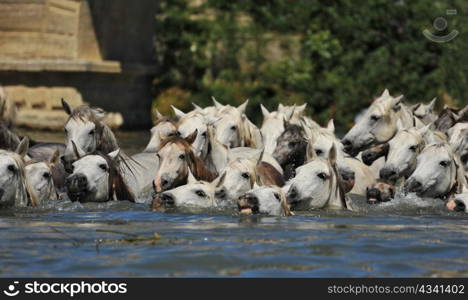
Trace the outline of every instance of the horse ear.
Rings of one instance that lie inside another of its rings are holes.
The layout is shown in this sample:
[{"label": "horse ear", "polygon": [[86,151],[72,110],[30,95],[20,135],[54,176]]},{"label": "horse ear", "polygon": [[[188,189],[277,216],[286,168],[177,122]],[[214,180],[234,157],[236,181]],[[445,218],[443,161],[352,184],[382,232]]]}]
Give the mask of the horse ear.
[{"label": "horse ear", "polygon": [[76,145],[76,144],[73,140],[71,141],[73,149],[75,155],[78,159],[85,155],[85,153],[80,147]]},{"label": "horse ear", "polygon": [[197,136],[198,132],[198,129],[195,129],[195,131],[185,138],[185,141],[190,144],[192,144],[195,140]]},{"label": "horse ear", "polygon": [[334,118],[330,119],[327,125],[327,130],[328,130],[333,133],[335,132],[335,130],[334,119],[332,119]]},{"label": "horse ear", "polygon": [[220,103],[218,102],[214,96],[211,97],[214,105],[217,109],[222,109],[224,106]]},{"label": "horse ear", "polygon": [[16,149],[15,152],[16,153],[22,157],[25,157],[29,149],[29,139],[28,137],[24,137],[19,144]]},{"label": "horse ear", "polygon": [[390,97],[389,90],[386,88],[383,92],[381,96],[381,97],[385,97],[384,98]]},{"label": "horse ear", "polygon": [[94,107],[92,109],[94,114],[97,119],[103,119],[105,117],[106,113],[102,108]]},{"label": "horse ear", "polygon": [[198,182],[198,181],[193,174],[190,169],[189,167],[188,172],[187,183],[190,184],[192,184]]},{"label": "horse ear", "polygon": [[224,183],[225,177],[226,179],[226,171],[223,172],[223,173],[212,182],[213,184],[216,188],[221,187]]},{"label": "horse ear", "polygon": [[264,117],[267,117],[270,113],[267,108],[264,108],[266,107],[262,104],[259,106],[261,106],[261,110]]},{"label": "horse ear", "polygon": [[438,97],[434,97],[428,105],[427,108],[432,111],[434,109],[437,98]]},{"label": "horse ear", "polygon": [[241,115],[245,113],[247,105],[248,105],[249,99],[247,99],[244,103],[238,106],[237,109]]},{"label": "horse ear", "polygon": [[159,112],[160,111],[156,109],[156,119],[159,120],[163,119],[165,117]]},{"label": "horse ear", "polygon": [[180,110],[175,107],[176,106],[171,105],[171,107],[173,110],[176,117],[176,118],[180,119],[184,117],[186,114]]},{"label": "horse ear", "polygon": [[107,154],[108,156],[114,160],[117,158],[120,152],[120,148],[117,149]]},{"label": "horse ear", "polygon": [[49,159],[49,164],[53,165],[57,165],[60,161],[60,152],[58,147],[57,147],[53,154]]},{"label": "horse ear", "polygon": [[423,136],[426,134],[432,125],[433,124],[432,122],[423,127],[417,130],[420,135]]},{"label": "horse ear", "polygon": [[296,110],[299,114],[300,113],[304,112],[307,106],[307,103],[305,103],[301,105],[296,108]]},{"label": "horse ear", "polygon": [[281,103],[279,103],[278,106],[277,111],[282,111],[284,109],[284,105]]},{"label": "horse ear", "polygon": [[69,104],[62,98],[61,99],[62,106],[65,112],[69,115],[71,115],[73,112],[73,110]]},{"label": "horse ear", "polygon": [[312,143],[308,142],[306,149],[306,155],[307,161],[312,161],[316,159],[317,157],[316,153],[313,148]]},{"label": "horse ear", "polygon": [[283,119],[283,123],[284,129],[286,129],[288,125],[289,126],[290,125],[289,121],[284,117]]},{"label": "horse ear", "polygon": [[464,108],[459,111],[457,115],[458,119],[458,120],[462,119],[464,115],[468,110],[468,106],[467,104]]},{"label": "horse ear", "polygon": [[199,111],[202,112],[203,110],[201,107],[196,104],[192,102],[192,106],[193,106],[195,111]]},{"label": "horse ear", "polygon": [[337,156],[337,150],[335,144],[336,143],[333,143],[331,148],[329,152],[329,160],[331,165],[335,165],[336,164]]}]

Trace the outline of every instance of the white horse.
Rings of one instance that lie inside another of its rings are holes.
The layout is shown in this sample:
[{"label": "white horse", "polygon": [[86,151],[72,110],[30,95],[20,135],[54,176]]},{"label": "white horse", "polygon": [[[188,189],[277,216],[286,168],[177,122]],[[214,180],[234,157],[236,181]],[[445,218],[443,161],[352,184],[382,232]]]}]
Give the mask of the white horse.
[{"label": "white horse", "polygon": [[308,160],[314,159],[314,157],[319,157],[325,159],[329,158],[329,153],[333,146],[336,150],[336,162],[340,174],[349,169],[354,173],[354,177],[355,183],[350,193],[360,195],[365,195],[368,186],[372,185],[376,179],[374,171],[369,167],[356,158],[350,157],[343,152],[342,145],[336,137],[334,133],[335,129],[333,119],[331,119],[325,129],[321,127],[314,130],[314,136],[311,143],[308,144],[307,159]]},{"label": "white horse", "polygon": [[412,106],[411,109],[413,113],[413,115],[423,122],[426,125],[434,122],[437,120],[437,116],[434,112],[434,108],[435,104],[437,98],[433,98],[430,103],[426,104],[420,103],[417,104]]},{"label": "white horse", "polygon": [[425,135],[428,130],[430,125],[419,129],[413,127],[408,129],[400,128],[398,132],[388,143],[388,150],[387,159],[384,166],[380,171],[380,178],[394,182],[395,182],[401,177],[408,178],[416,168],[417,158],[424,148],[426,144]]},{"label": "white horse", "polygon": [[152,207],[153,211],[163,211],[167,209],[181,208],[186,209],[204,209],[215,208],[220,206],[215,197],[215,190],[223,180],[224,176],[221,176],[217,179],[211,182],[196,179],[189,169],[188,174],[187,183],[172,189],[163,192],[157,195],[153,202]]},{"label": "white horse", "polygon": [[448,144],[433,144],[425,147],[417,159],[417,165],[415,170],[406,182],[405,187],[408,192],[416,192],[420,197],[440,198],[444,198],[454,194],[461,193],[463,188],[467,186],[464,169],[459,158]]},{"label": "white horse", "polygon": [[135,203],[135,191],[132,191],[125,181],[118,162],[120,148],[107,154],[86,154],[81,157],[79,153],[75,154],[80,158],[73,163],[73,172],[67,177],[66,182],[67,194],[71,201],[90,202],[105,202],[115,200],[127,200]]},{"label": "white horse", "polygon": [[290,216],[294,215],[289,208],[286,197],[281,188],[274,186],[255,186],[254,188],[248,191],[239,198],[237,202],[239,213],[243,215],[262,214],[274,216]]},{"label": "white horse", "polygon": [[[85,154],[96,153],[102,153],[107,154],[119,149],[116,138],[111,130],[103,121],[105,113],[102,109],[85,106],[81,106],[73,109],[66,101],[62,99],[62,105],[69,118],[65,124],[66,144],[66,148],[64,154],[61,159],[66,171],[69,173],[73,172],[72,163],[78,159],[77,152],[82,158]],[[156,173],[159,167],[159,161],[156,155],[151,152],[142,152],[129,157],[120,152],[118,163],[127,184],[136,196],[150,187]]]},{"label": "white horse", "polygon": [[248,100],[236,108],[229,105],[226,105],[219,109],[218,108],[217,119],[213,122],[214,132],[216,139],[223,144],[231,148],[238,147],[242,147],[263,148],[263,139],[260,130],[246,117],[245,112],[248,102]]},{"label": "white horse", "polygon": [[177,133],[176,122],[170,118],[164,116],[158,111],[156,111],[156,119],[154,125],[151,130],[151,135],[150,140],[147,145],[143,152],[155,153],[159,150],[162,140],[168,137],[173,136]]},{"label": "white horse", "polygon": [[0,207],[18,207],[35,206],[38,204],[26,179],[25,172],[25,163],[24,158],[28,150],[29,144],[29,140],[25,137],[20,143],[15,152],[12,152],[4,150],[0,150]]},{"label": "white horse", "polygon": [[288,202],[292,210],[303,210],[324,208],[341,209],[350,208],[350,200],[345,193],[342,187],[336,165],[336,147],[333,145],[329,153],[328,159],[315,157],[306,164],[297,168],[295,177],[288,181],[284,188]]},{"label": "white horse", "polygon": [[458,123],[448,130],[447,133],[449,136],[449,143],[453,148],[455,152],[459,155],[466,171],[468,172],[468,122]]},{"label": "white horse", "polygon": [[53,170],[56,166],[60,164],[59,157],[59,152],[57,149],[49,160],[45,161],[30,161],[26,163],[25,170],[25,174],[27,182],[30,187],[31,197],[32,198],[36,199],[38,205],[45,202],[43,201],[52,200],[58,200],[58,193],[54,183],[53,174]]},{"label": "white horse", "polygon": [[392,97],[386,89],[380,97],[376,99],[368,109],[363,117],[351,129],[342,140],[344,147],[344,151],[355,157],[361,151],[373,145],[386,142],[392,138],[397,133],[397,120],[400,120],[405,127],[410,127],[417,121],[420,128],[422,123],[415,120],[405,105],[400,104],[403,95],[396,97]]}]

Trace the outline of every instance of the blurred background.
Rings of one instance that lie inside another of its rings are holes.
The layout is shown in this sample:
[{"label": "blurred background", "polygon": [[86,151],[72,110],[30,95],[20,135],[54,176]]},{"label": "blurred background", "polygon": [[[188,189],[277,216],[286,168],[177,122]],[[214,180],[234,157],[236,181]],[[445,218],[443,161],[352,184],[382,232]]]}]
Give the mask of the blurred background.
[{"label": "blurred background", "polygon": [[[239,104],[249,98],[248,116],[258,124],[261,120],[259,102],[271,109],[276,109],[278,103],[308,103],[308,111],[322,124],[331,117],[341,129],[351,126],[355,115],[387,87],[393,95],[404,94],[408,102],[429,101],[437,95],[439,109],[445,104],[459,106],[468,103],[468,2],[464,0],[443,1],[425,0],[318,1],[306,0],[240,0],[236,1],[210,0],[162,0],[156,19],[155,49],[158,73],[153,83],[157,96],[153,106],[169,114],[169,104],[175,104],[182,109],[191,110],[190,102],[206,105],[211,104],[210,95],[224,103]],[[444,36],[456,29],[459,33],[454,39],[444,43],[437,43],[426,38],[422,32],[425,28],[437,36]],[[446,21],[446,28],[442,28],[444,24],[440,17]]]},{"label": "blurred background", "polygon": [[[308,103],[307,113],[323,124],[328,118],[334,118],[338,127],[344,131],[352,125],[354,117],[387,87],[393,95],[404,94],[408,102],[427,102],[437,96],[439,109],[445,104],[457,107],[468,103],[468,2],[464,0],[401,0],[395,1],[373,0],[360,2],[348,0],[327,1],[299,0],[138,0],[0,0],[0,83],[18,110],[17,118],[20,126],[45,129],[60,129],[66,117],[61,109],[60,98],[64,97],[74,105],[89,103],[116,113],[110,115],[109,122],[114,128],[145,129],[151,127],[151,115],[156,109],[169,115],[171,103],[185,111],[192,110],[192,102],[202,106],[211,105],[211,95],[221,102],[237,105],[249,98],[248,115],[257,125],[261,123],[260,102],[272,111],[279,104]],[[435,37],[429,38],[423,34],[424,29]],[[440,37],[451,37],[440,43]]]}]

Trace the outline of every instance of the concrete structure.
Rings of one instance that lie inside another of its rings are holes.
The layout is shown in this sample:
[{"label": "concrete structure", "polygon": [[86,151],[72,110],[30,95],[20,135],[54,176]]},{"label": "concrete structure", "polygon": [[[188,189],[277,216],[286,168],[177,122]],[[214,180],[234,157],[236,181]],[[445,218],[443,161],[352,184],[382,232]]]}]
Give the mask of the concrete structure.
[{"label": "concrete structure", "polygon": [[[116,111],[122,113],[127,128],[140,128],[150,126],[151,84],[155,71],[153,56],[154,17],[158,6],[158,0],[141,0],[135,1],[117,0],[0,0],[0,83],[4,86],[7,93],[18,105],[18,117],[31,126],[46,128],[51,128],[56,126],[45,126],[44,121],[54,119],[58,125],[64,114],[60,111],[60,98],[64,98],[77,105],[84,101],[111,111]],[[36,115],[36,121],[29,120]]]}]

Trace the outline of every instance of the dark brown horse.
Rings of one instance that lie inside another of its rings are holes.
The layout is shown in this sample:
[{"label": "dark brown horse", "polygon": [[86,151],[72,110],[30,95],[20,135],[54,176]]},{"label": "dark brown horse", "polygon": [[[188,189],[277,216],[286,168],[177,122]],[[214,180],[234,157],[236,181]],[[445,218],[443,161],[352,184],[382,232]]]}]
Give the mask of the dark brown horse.
[{"label": "dark brown horse", "polygon": [[288,123],[285,120],[284,125],[285,129],[277,140],[277,145],[273,153],[273,157],[279,162],[284,171],[284,178],[287,180],[294,177],[296,168],[304,164],[306,159],[307,141],[304,130],[303,128],[297,125]]}]

